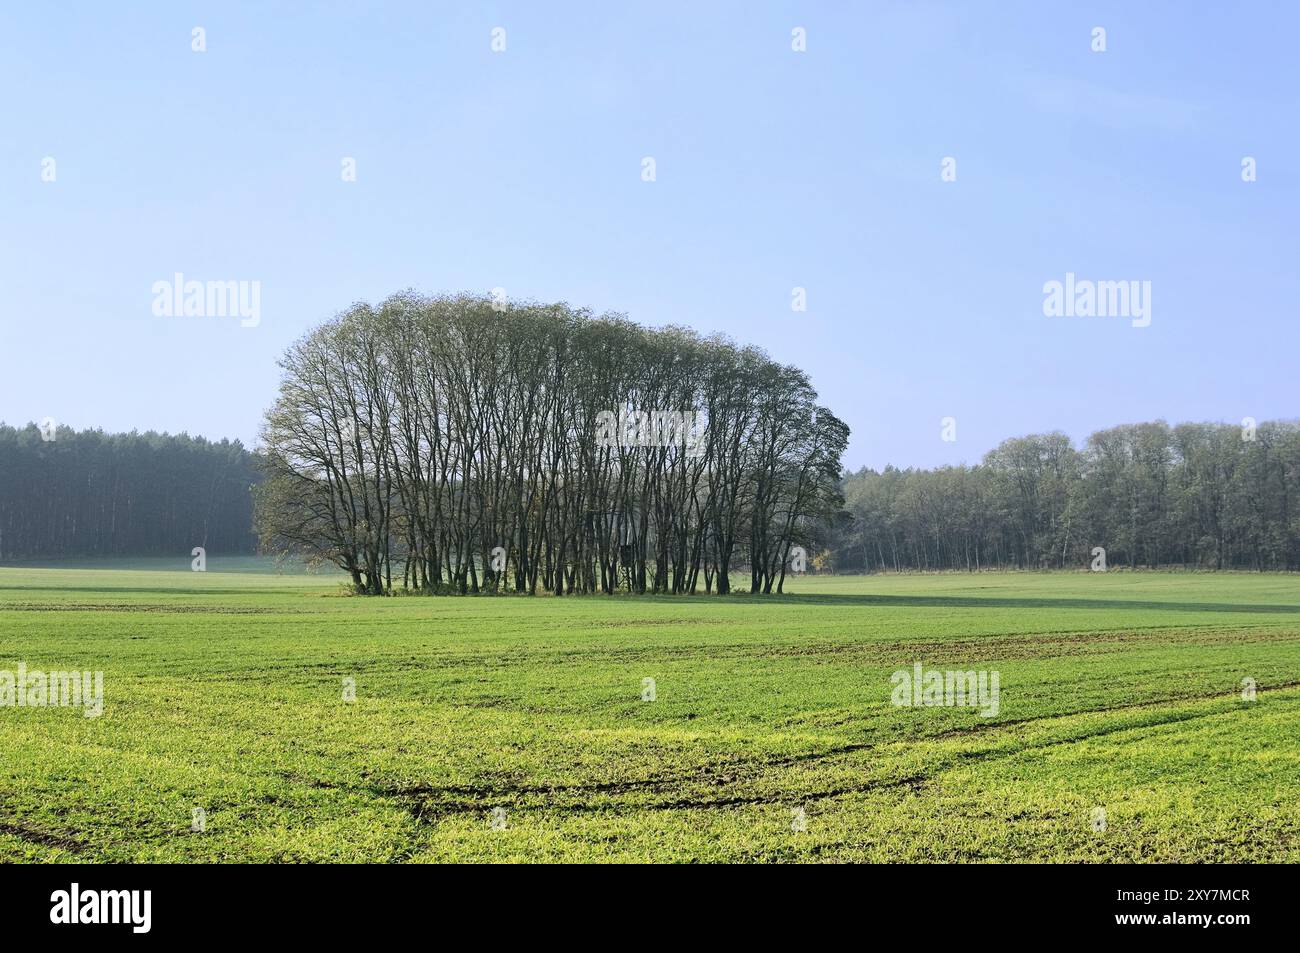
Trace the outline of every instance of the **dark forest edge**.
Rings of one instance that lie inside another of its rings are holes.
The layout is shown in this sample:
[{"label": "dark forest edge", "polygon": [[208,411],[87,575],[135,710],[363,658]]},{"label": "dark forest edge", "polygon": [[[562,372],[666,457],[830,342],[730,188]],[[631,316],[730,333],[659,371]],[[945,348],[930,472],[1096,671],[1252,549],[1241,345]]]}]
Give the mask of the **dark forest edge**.
[{"label": "dark forest edge", "polygon": [[197,546],[214,553],[249,554],[256,553],[251,486],[261,479],[257,458],[238,442],[152,432],[107,434],[100,430],[76,431],[67,427],[29,425],[17,428],[0,423],[0,561],[17,561],[85,556],[127,556],[189,554]]}]

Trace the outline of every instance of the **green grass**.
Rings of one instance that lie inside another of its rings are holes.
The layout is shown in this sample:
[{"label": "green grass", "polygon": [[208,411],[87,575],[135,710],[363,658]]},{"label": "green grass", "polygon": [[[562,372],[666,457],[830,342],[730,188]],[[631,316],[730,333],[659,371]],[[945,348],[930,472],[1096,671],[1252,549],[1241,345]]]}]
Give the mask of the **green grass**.
[{"label": "green grass", "polygon": [[[1003,574],[795,579],[785,598],[346,598],[336,577],[134,569],[0,568],[0,668],[103,670],[106,711],[93,719],[72,708],[0,708],[0,860],[67,861],[1261,861],[1300,861],[1300,578],[1249,574]],[[999,671],[1000,711],[990,719],[969,708],[892,706],[890,674],[917,661],[934,668]],[[192,807],[207,810],[207,831],[190,832]],[[641,701],[642,678],[656,679],[656,701]],[[1257,680],[1256,701],[1241,699],[1242,678]],[[342,701],[343,678],[356,679],[356,701]],[[808,829],[792,831],[792,810],[803,807]],[[1106,808],[1106,830],[1091,827],[1093,808]],[[506,829],[491,825],[496,807],[506,810]]]}]

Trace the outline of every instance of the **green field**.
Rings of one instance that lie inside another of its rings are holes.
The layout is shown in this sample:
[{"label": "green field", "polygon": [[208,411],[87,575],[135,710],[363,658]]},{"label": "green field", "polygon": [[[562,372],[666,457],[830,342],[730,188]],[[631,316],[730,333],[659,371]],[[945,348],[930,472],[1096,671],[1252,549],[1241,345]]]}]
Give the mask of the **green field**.
[{"label": "green field", "polygon": [[[0,861],[119,861],[1293,861],[1300,860],[1300,577],[1244,574],[1012,574],[798,578],[783,598],[348,598],[331,576],[187,572],[188,558],[176,569],[0,568],[0,669],[104,671],[104,714],[92,719],[76,708],[0,707]],[[971,708],[893,706],[890,674],[919,662],[928,668],[998,671],[1001,703],[994,718]],[[206,831],[190,831],[194,807],[206,811]],[[1256,700],[1242,699],[1242,678],[1255,679]],[[643,678],[655,679],[655,700],[642,701]],[[344,701],[344,679],[355,679],[355,701]]]}]

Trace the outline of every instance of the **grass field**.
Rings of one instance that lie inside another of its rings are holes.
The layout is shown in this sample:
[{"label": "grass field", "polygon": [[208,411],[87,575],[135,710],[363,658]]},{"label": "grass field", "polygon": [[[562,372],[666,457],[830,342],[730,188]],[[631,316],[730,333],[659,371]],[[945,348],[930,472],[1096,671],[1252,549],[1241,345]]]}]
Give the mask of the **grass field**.
[{"label": "grass field", "polygon": [[[136,568],[0,568],[0,668],[103,670],[104,714],[91,719],[75,708],[0,707],[0,860],[21,861],[1014,861],[1300,861],[1300,578],[1237,574],[1004,574],[796,579],[785,598],[346,598],[333,577],[185,571],[171,571]],[[893,706],[890,674],[919,662],[928,668],[997,671],[1001,697],[995,717],[971,708]],[[194,807],[206,811],[206,831],[190,831]],[[1256,680],[1256,700],[1242,699],[1242,678]],[[643,678],[655,679],[655,700],[642,701]],[[355,701],[344,701],[344,679],[355,679]]]}]

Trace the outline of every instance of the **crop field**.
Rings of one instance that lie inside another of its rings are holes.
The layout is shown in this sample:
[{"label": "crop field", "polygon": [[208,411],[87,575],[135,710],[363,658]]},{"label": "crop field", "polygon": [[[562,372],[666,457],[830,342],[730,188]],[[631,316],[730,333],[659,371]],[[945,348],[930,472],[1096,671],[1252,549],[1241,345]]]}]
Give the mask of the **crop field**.
[{"label": "crop field", "polygon": [[[784,597],[350,598],[332,576],[223,571],[215,557],[204,574],[155,566],[0,569],[0,671],[103,671],[102,715],[74,706],[0,706],[0,861],[816,861],[1300,861],[1300,578],[1261,574],[1002,574],[795,578]],[[899,705],[893,673],[923,670],[996,674],[996,705]]]}]

